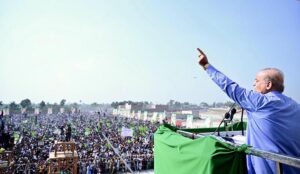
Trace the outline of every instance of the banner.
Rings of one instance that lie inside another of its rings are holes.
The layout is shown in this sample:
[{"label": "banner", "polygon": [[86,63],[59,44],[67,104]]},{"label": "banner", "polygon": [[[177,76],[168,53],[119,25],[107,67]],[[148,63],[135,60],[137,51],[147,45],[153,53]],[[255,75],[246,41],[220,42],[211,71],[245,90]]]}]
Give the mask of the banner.
[{"label": "banner", "polygon": [[171,125],[176,126],[176,114],[173,113],[171,116]]},{"label": "banner", "polygon": [[36,115],[40,114],[39,113],[39,108],[35,108],[34,113]]},{"label": "banner", "polygon": [[134,118],[135,117],[135,113],[134,109],[131,113],[131,118]]},{"label": "banner", "polygon": [[213,122],[210,116],[207,116],[206,120],[205,118],[205,123],[204,124],[206,128],[209,128],[213,126]]},{"label": "banner", "polygon": [[148,116],[147,118],[148,115],[148,112],[146,111],[144,111],[144,121],[147,121]]},{"label": "banner", "polygon": [[44,146],[44,141],[38,141],[38,146]]},{"label": "banner", "polygon": [[133,135],[133,130],[129,128],[123,127],[122,126],[121,135],[123,137],[132,137]]},{"label": "banner", "polygon": [[61,130],[57,128],[56,128],[53,133],[57,135],[60,135],[61,134]]},{"label": "banner", "polygon": [[113,113],[112,114],[114,115],[118,115],[118,110],[117,109],[113,109]]},{"label": "banner", "polygon": [[26,112],[26,108],[21,108],[21,114],[24,114]]},{"label": "banner", "polygon": [[140,120],[141,118],[141,111],[138,111],[137,115],[137,119]]},{"label": "banner", "polygon": [[142,136],[146,136],[147,130],[148,132],[148,127],[146,126],[139,126],[138,128],[139,132]]},{"label": "banner", "polygon": [[15,145],[17,142],[19,142],[20,136],[20,132],[14,132],[13,135]]},{"label": "banner", "polygon": [[48,108],[48,112],[47,112],[49,115],[52,114],[52,108]]},{"label": "banner", "polygon": [[71,113],[74,114],[76,112],[76,108],[72,107],[71,109]]},{"label": "banner", "polygon": [[163,114],[163,120],[167,119],[166,118],[166,112],[165,111],[161,114]]},{"label": "banner", "polygon": [[152,118],[152,122],[156,122],[157,120],[157,112],[153,112]]},{"label": "banner", "polygon": [[127,110],[126,117],[129,118],[131,117],[131,113],[130,110]]},{"label": "banner", "polygon": [[186,128],[193,128],[193,115],[187,115],[186,126]]},{"label": "banner", "polygon": [[192,113],[192,111],[190,110],[184,110],[183,109],[182,114],[187,114],[191,115]]},{"label": "banner", "polygon": [[60,113],[64,113],[64,108],[60,108]]},{"label": "banner", "polygon": [[31,136],[35,138],[37,136],[37,132],[35,131],[31,131]]},{"label": "banner", "polygon": [[9,108],[7,108],[3,110],[3,115],[5,116],[9,115],[10,111],[9,112]]},{"label": "banner", "polygon": [[159,121],[162,125],[164,118],[165,120],[166,115],[165,117],[165,112],[163,113],[159,113]]}]

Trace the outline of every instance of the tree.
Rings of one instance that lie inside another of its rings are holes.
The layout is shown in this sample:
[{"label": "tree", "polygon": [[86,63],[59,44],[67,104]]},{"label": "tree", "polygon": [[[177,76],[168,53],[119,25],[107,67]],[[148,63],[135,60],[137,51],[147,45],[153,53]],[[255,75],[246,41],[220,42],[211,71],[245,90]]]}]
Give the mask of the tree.
[{"label": "tree", "polygon": [[18,106],[15,102],[11,102],[9,106],[9,109],[17,109],[18,107]]},{"label": "tree", "polygon": [[201,102],[200,105],[200,107],[204,108],[208,108],[209,106],[209,104],[205,102]]},{"label": "tree", "polygon": [[177,101],[176,100],[174,105],[177,107],[181,107],[181,103]]},{"label": "tree", "polygon": [[217,102],[215,106],[215,107],[220,108],[220,107],[224,107],[224,103],[220,102]]},{"label": "tree", "polygon": [[90,105],[93,107],[99,107],[99,104],[95,102]]},{"label": "tree", "polygon": [[235,102],[228,101],[223,104],[227,107],[232,107],[234,103]]},{"label": "tree", "polygon": [[39,106],[40,111],[38,112],[45,114],[43,113],[47,113],[47,110],[45,101],[41,101],[38,106]]},{"label": "tree", "polygon": [[19,109],[19,104],[18,106],[15,102],[11,102],[9,105],[9,109],[11,113],[17,113]]},{"label": "tree", "polygon": [[216,106],[216,102],[213,102],[212,107],[215,108]]},{"label": "tree", "polygon": [[40,101],[42,102],[39,104],[40,109],[41,109],[45,108],[46,104],[44,101]]},{"label": "tree", "polygon": [[60,110],[60,106],[56,103],[55,102],[52,106],[52,109],[53,113],[58,113]]},{"label": "tree", "polygon": [[66,99],[62,99],[60,103],[60,106],[64,106],[66,102]]},{"label": "tree", "polygon": [[23,108],[30,108],[31,106],[31,101],[29,99],[25,99],[23,100],[22,100],[20,104],[22,107]]},{"label": "tree", "polygon": [[119,102],[112,102],[111,104],[111,108],[112,107],[116,109],[119,105]]},{"label": "tree", "polygon": [[0,103],[0,107],[3,106],[3,102],[1,100]]},{"label": "tree", "polygon": [[79,107],[79,104],[75,102],[71,104],[72,107],[77,108]]}]

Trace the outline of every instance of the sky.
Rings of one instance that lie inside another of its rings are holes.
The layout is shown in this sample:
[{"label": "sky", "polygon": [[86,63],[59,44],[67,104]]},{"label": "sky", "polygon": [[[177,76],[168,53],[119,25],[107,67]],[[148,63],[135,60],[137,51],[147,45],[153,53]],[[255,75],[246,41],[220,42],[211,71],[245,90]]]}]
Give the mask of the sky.
[{"label": "sky", "polygon": [[210,63],[240,85],[251,90],[256,73],[261,69],[267,67],[275,67],[281,69],[285,75],[285,94],[300,103],[300,82],[299,78],[300,58],[300,0],[272,0],[232,1],[166,0],[162,1],[154,0],[94,0],[77,1],[73,0],[55,0],[49,1],[33,0],[29,1],[18,0],[14,1],[6,0],[0,2],[0,101],[7,103],[14,101],[18,103],[28,97],[32,102],[37,103],[44,101],[52,103],[58,103],[64,98],[67,102],[100,103],[107,103],[126,100],[139,101],[149,101],[155,103],[165,103],[172,99],[178,101],[198,104],[202,102],[220,102],[231,101],[210,79],[206,73],[197,63],[198,58],[196,48],[201,48],[207,55]]}]

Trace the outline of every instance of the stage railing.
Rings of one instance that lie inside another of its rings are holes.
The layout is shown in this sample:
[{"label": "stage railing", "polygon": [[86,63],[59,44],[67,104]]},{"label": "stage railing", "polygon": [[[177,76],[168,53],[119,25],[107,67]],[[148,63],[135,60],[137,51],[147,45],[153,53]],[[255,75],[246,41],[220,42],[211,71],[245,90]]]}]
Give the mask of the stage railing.
[{"label": "stage railing", "polygon": [[[277,170],[277,174],[282,174],[282,164],[284,164],[299,168],[300,168],[300,159],[288,156],[275,153],[271,152],[269,152],[253,148],[249,148],[250,153],[247,155],[252,155],[275,161],[276,163]],[[184,136],[191,138],[200,138],[205,136],[201,135],[184,131],[180,130],[177,130],[177,132]],[[234,146],[238,146],[235,144],[227,141],[226,143],[230,144]]]}]

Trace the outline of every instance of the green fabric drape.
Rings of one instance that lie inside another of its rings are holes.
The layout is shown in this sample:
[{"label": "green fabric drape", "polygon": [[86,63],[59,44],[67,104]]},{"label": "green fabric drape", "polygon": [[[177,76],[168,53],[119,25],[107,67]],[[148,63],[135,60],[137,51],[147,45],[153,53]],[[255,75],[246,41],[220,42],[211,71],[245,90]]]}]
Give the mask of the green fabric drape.
[{"label": "green fabric drape", "polygon": [[179,134],[172,130],[166,125],[159,127],[154,136],[154,170],[156,174],[247,174],[245,152],[249,146],[244,145],[236,147],[219,140],[215,137],[211,136],[206,136],[202,138],[194,139],[187,138]]}]

